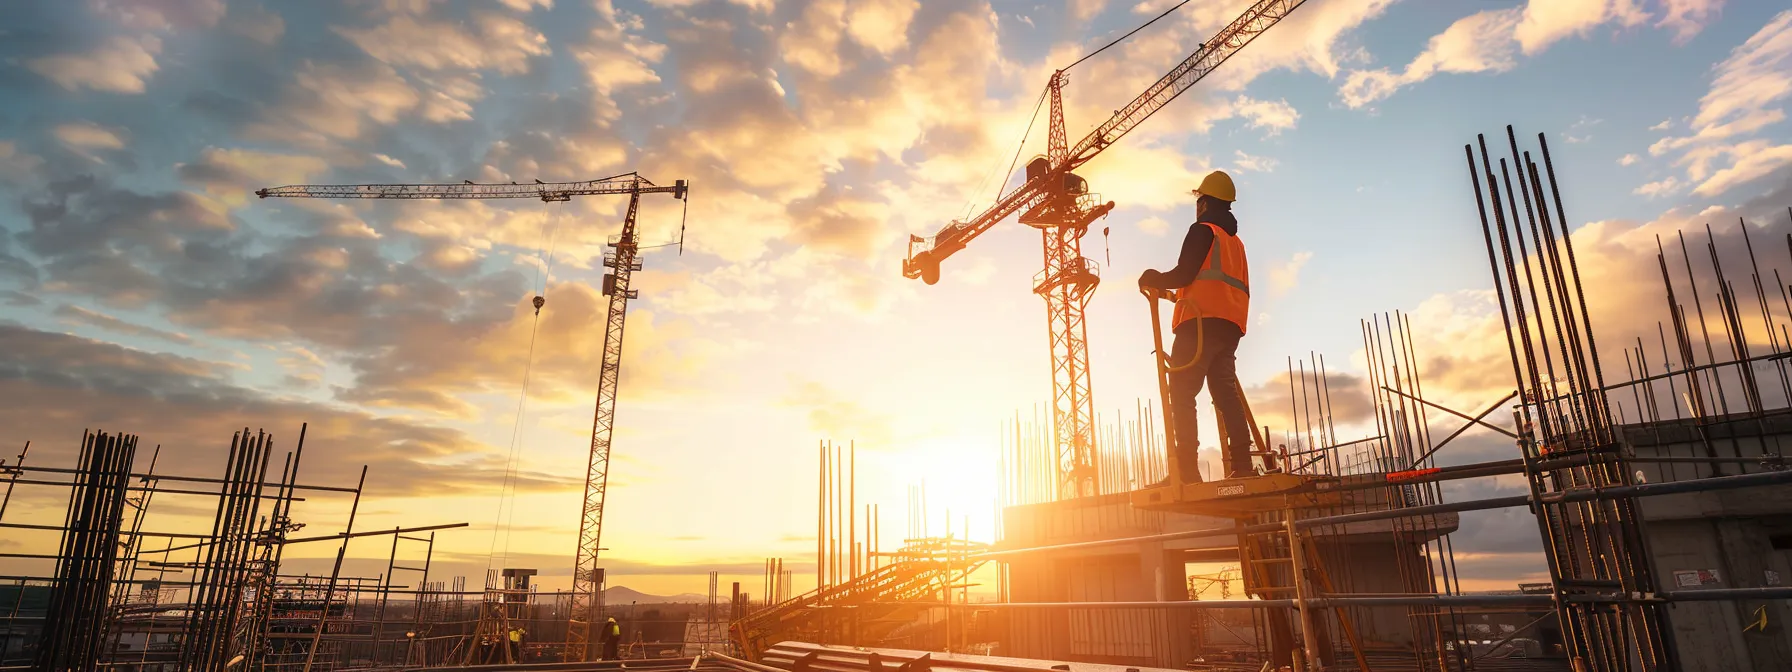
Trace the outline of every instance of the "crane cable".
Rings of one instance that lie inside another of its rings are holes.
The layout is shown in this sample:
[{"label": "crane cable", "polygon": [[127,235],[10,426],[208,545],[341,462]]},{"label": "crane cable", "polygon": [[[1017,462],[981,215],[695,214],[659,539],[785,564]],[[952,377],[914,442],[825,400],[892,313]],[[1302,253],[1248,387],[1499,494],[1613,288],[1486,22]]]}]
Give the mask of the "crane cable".
[{"label": "crane cable", "polygon": [[[1040,110],[1043,104],[1047,90],[1042,90],[1029,119],[1029,122],[1018,143],[1015,152],[1014,157],[997,188],[993,200],[999,200],[1003,189],[1012,175],[1014,168],[1030,134],[1031,129],[1036,122]],[[985,173],[983,177],[972,191],[972,198],[986,186],[995,175],[991,173]],[[967,200],[964,217],[968,218],[976,204],[974,200]]]},{"label": "crane cable", "polygon": [[[1049,91],[1049,87],[1042,90],[1033,112],[1026,127],[1005,175],[1012,176],[1015,167],[1021,154],[1031,130],[1039,115],[1039,111],[1046,99],[1046,95]],[[998,188],[995,198],[999,200],[1001,193],[1001,188],[1006,186],[1006,178]]]},{"label": "crane cable", "polygon": [[1066,71],[1116,45],[1174,12],[1187,4],[1191,0],[1183,0],[1159,15],[1116,39],[1075,61],[1061,70]]},{"label": "crane cable", "polygon": [[[543,221],[542,227],[545,231],[548,243],[545,249],[538,243],[537,260],[541,262],[538,268],[537,292],[532,301],[534,309],[522,383],[519,393],[498,505],[487,556],[487,569],[491,570],[493,557],[500,557],[500,565],[507,563],[515,508],[514,500],[517,481],[517,463],[520,450],[520,428],[524,418],[532,374],[535,348],[539,331],[539,311],[545,303],[546,288],[551,280],[551,271],[560,220],[564,217],[564,201],[560,206]],[[501,556],[496,552],[501,529],[504,537],[503,552]]]},{"label": "crane cable", "polygon": [[[1101,47],[1087,54],[1061,69],[1061,71],[1067,71],[1129,38],[1133,35],[1150,26],[1186,5],[1191,0],[1183,0],[1150,20]],[[1023,134],[1003,180],[996,190],[995,201],[1000,199],[1003,187],[1007,185],[1007,177],[1012,175],[1032,127],[1036,122],[1040,109],[1043,105],[1049,88],[1042,90],[1026,129]],[[992,176],[986,174],[974,191],[980,191]],[[966,216],[968,216],[975,203],[966,203]]]}]

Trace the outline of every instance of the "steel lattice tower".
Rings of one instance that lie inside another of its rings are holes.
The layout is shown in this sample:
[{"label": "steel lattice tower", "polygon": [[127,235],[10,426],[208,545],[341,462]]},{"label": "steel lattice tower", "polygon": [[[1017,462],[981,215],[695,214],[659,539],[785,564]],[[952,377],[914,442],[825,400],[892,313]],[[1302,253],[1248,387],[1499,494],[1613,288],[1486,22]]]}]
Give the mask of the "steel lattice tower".
[{"label": "steel lattice tower", "polygon": [[[1045,299],[1052,382],[1052,413],[1059,499],[1099,495],[1091,379],[1084,311],[1100,279],[1095,263],[1081,255],[1080,242],[1090,222],[1113,207],[1092,206],[1095,200],[1075,177],[1069,175],[1042,207],[1020,215],[1021,222],[1041,229],[1044,268],[1035,278],[1035,293]],[[1051,79],[1048,158],[1052,165],[1063,165],[1069,156],[1062,107],[1062,88],[1067,79],[1060,70]]]},{"label": "steel lattice tower", "polygon": [[604,276],[603,293],[609,297],[605,332],[579,537],[575,558],[566,661],[582,661],[588,658],[592,628],[601,616],[603,604],[603,581],[597,566],[600,545],[622,352],[627,302],[639,294],[630,288],[632,272],[641,269],[636,229],[639,191],[631,193],[622,233],[616,242],[609,243],[616,251],[605,255],[604,264],[611,271]]}]

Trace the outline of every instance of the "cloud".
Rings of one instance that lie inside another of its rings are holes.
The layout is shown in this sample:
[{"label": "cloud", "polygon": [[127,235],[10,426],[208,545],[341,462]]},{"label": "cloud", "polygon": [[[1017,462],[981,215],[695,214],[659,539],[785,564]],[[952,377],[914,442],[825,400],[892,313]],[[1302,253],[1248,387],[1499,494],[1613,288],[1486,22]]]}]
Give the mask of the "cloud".
[{"label": "cloud", "polygon": [[101,126],[88,121],[62,123],[53,129],[53,135],[69,147],[79,150],[98,149],[119,150],[125,147],[124,133],[122,130]]},{"label": "cloud", "polygon": [[1298,286],[1300,271],[1313,256],[1312,252],[1302,251],[1296,253],[1287,261],[1271,268],[1269,272],[1271,295],[1277,297],[1285,295]]},{"label": "cloud", "polygon": [[1640,159],[1636,153],[1626,154],[1617,161],[1620,166],[1630,166],[1636,164]]},{"label": "cloud", "polygon": [[1241,150],[1235,150],[1235,166],[1240,170],[1254,172],[1272,172],[1278,164],[1278,161],[1272,158],[1252,155],[1248,154]]},{"label": "cloud", "polygon": [[1745,138],[1785,119],[1786,113],[1780,106],[1792,92],[1792,9],[1778,14],[1715,67],[1711,87],[1701,99],[1698,113],[1690,121],[1691,135],[1664,138],[1651,145],[1650,154],[1658,156],[1681,151],[1675,165],[1685,166],[1690,180],[1699,183],[1693,192],[1702,195],[1717,195],[1769,173],[1787,161],[1788,146]]},{"label": "cloud", "polygon": [[160,340],[181,345],[194,345],[194,340],[186,334],[153,328],[123,320],[111,315],[81,307],[62,303],[53,313],[71,323],[84,324],[117,333]]},{"label": "cloud", "polygon": [[[1238,90],[1263,73],[1282,68],[1310,71],[1331,79],[1336,77],[1344,64],[1360,58],[1361,48],[1348,42],[1353,31],[1364,23],[1378,16],[1393,4],[1393,0],[1340,0],[1333,2],[1309,4],[1257,39],[1251,47],[1233,56],[1222,69],[1213,75],[1215,85],[1224,90]],[[1235,3],[1209,3],[1195,12],[1194,24],[1201,30],[1197,40],[1208,38],[1238,15],[1240,5]]]},{"label": "cloud", "polygon": [[161,30],[206,28],[216,25],[226,14],[225,0],[87,0],[88,10],[95,15],[136,30]]},{"label": "cloud", "polygon": [[30,227],[16,234],[17,240],[44,262],[48,277],[47,288],[57,291],[81,292],[119,306],[141,305],[166,283],[164,276],[149,271],[136,264],[120,261],[134,256],[163,257],[174,263],[198,264],[200,260],[184,256],[179,241],[213,238],[236,227],[220,205],[194,193],[180,192],[146,195],[131,191],[111,189],[90,175],[52,181],[45,190],[27,195],[20,203]]},{"label": "cloud", "polygon": [[1677,177],[1669,176],[1665,178],[1642,185],[1633,190],[1633,193],[1651,198],[1655,198],[1672,194],[1682,186]]},{"label": "cloud", "polygon": [[241,205],[254,190],[261,188],[306,183],[314,176],[326,171],[329,166],[321,159],[309,156],[275,154],[243,149],[209,147],[202,151],[199,161],[176,165],[176,171],[183,181],[201,187],[208,195],[234,205]]},{"label": "cloud", "polygon": [[290,345],[281,346],[264,346],[279,353],[275,362],[287,371],[286,385],[294,387],[308,388],[316,386],[322,382],[325,364],[322,358],[307,348]]},{"label": "cloud", "polygon": [[886,57],[906,47],[908,29],[920,5],[916,0],[862,0],[852,4],[847,11],[847,32],[855,41]]},{"label": "cloud", "polygon": [[10,140],[2,140],[0,144],[0,176],[15,184],[20,184],[41,179],[41,170],[44,165],[42,158],[19,149],[15,142]]},{"label": "cloud", "polygon": [[593,106],[599,119],[606,124],[621,117],[616,93],[627,88],[660,83],[661,79],[654,67],[664,59],[668,46],[643,37],[638,22],[623,16],[611,16],[599,22],[590,32],[588,40],[572,49],[572,53],[584,69],[585,75],[593,90]]},{"label": "cloud", "polygon": [[1683,45],[1710,23],[1721,10],[1725,0],[1663,0],[1663,13],[1657,26],[1674,31],[1674,44]]},{"label": "cloud", "polygon": [[1637,7],[1632,0],[1533,0],[1525,5],[1522,17],[1512,34],[1527,55],[1536,55],[1555,42],[1571,36],[1584,36],[1593,29],[1608,22],[1615,22],[1623,26],[1635,26],[1647,20],[1648,15]]},{"label": "cloud", "polygon": [[1658,131],[1668,130],[1671,126],[1673,120],[1670,118],[1649,127],[1649,130]]},{"label": "cloud", "polygon": [[826,188],[821,192],[811,197],[793,200],[786,209],[794,224],[788,238],[797,243],[862,258],[882,247],[881,241],[888,236],[883,225],[886,218],[886,205],[880,201],[863,197],[842,189]]},{"label": "cloud", "polygon": [[[1726,167],[1713,171],[1694,189],[1694,193],[1701,196],[1715,196],[1775,173],[1781,168],[1792,163],[1792,144],[1775,145],[1763,138],[1729,146],[1722,151],[1731,158],[1731,163]],[[1703,170],[1695,169],[1688,172],[1698,179],[1703,175]]]},{"label": "cloud", "polygon": [[1102,12],[1106,6],[1109,0],[1072,0],[1069,4],[1069,12],[1072,19],[1077,22],[1087,21]]},{"label": "cloud", "polygon": [[[417,111],[424,106],[424,95],[389,65],[376,61],[365,60],[351,63],[328,63],[305,61],[295,65],[292,77],[274,102],[264,107],[260,117],[249,124],[244,133],[250,138],[314,148],[335,147],[337,142],[361,138],[372,126],[385,126],[397,123],[403,115]],[[451,100],[435,100],[431,120],[450,120],[455,110]]]},{"label": "cloud", "polygon": [[[12,240],[10,236],[0,236],[0,280],[17,287],[28,289],[36,289],[40,281],[39,269],[32,263],[12,253]],[[36,305],[39,301],[33,297],[8,290],[4,295],[6,302],[12,305]]]},{"label": "cloud", "polygon": [[1587,143],[1593,139],[1589,129],[1602,123],[1604,119],[1595,119],[1583,115],[1561,134],[1567,142],[1573,144]]},{"label": "cloud", "polygon": [[[385,257],[384,241],[345,227],[339,210],[324,210],[287,237],[238,230],[216,204],[189,192],[142,195],[87,178],[61,182],[25,204],[33,225],[19,239],[44,261],[51,290],[85,293],[111,306],[154,307],[172,323],[213,336],[265,341],[288,341],[326,353],[352,373],[353,381],[335,392],[340,400],[389,408],[412,408],[464,416],[474,409],[458,395],[497,391],[511,393],[526,362],[533,313],[521,274],[508,269],[443,272]],[[561,282],[549,287],[539,326],[533,391],[544,404],[589,400],[602,357],[604,326],[608,300],[589,284]],[[638,308],[630,313],[622,374],[631,398],[651,398],[669,388],[684,389],[718,347],[695,334],[688,323]],[[205,165],[234,167],[244,174],[267,166],[256,161],[232,162],[220,158]],[[219,169],[188,177],[229,183],[242,175]]]},{"label": "cloud", "polygon": [[[1308,370],[1305,390],[1307,405],[1297,412],[1293,409],[1301,405],[1302,383],[1298,371],[1293,375],[1278,372],[1262,383],[1246,387],[1245,391],[1253,416],[1258,423],[1277,428],[1304,427],[1310,411],[1316,421],[1322,412],[1313,408],[1318,390],[1313,371]],[[1364,377],[1335,370],[1329,365],[1324,381],[1324,389],[1329,396],[1332,422],[1338,425],[1355,425],[1367,422],[1374,417],[1374,401],[1369,395],[1367,381]]]},{"label": "cloud", "polygon": [[49,79],[66,90],[75,91],[83,88],[103,92],[134,94],[144,92],[147,79],[159,69],[155,57],[161,50],[161,41],[153,36],[129,37],[116,35],[89,52],[82,54],[61,54],[31,59],[27,65],[32,71]]},{"label": "cloud", "polygon": [[405,169],[406,165],[400,160],[382,153],[373,153],[372,157],[383,164],[401,169]]},{"label": "cloud", "polygon": [[[44,447],[45,462],[72,461],[76,443],[70,433],[80,426],[136,433],[149,442],[184,447],[161,455],[168,472],[202,474],[216,469],[231,433],[244,427],[265,428],[277,434],[276,450],[291,448],[301,422],[309,422],[303,481],[336,484],[354,481],[360,464],[370,465],[369,493],[384,496],[429,495],[449,490],[479,493],[496,492],[505,475],[503,456],[458,431],[312,403],[279,399],[229,383],[226,367],[198,360],[134,350],[112,344],[0,323],[0,394],[13,401],[0,409],[0,440],[13,445],[29,439]],[[524,471],[515,481],[525,491],[568,491],[582,486],[582,479]]]},{"label": "cloud", "polygon": [[1521,21],[1521,11],[1515,9],[1485,10],[1456,21],[1429,41],[1425,50],[1397,74],[1385,69],[1352,71],[1338,91],[1346,106],[1359,108],[1392,95],[1397,89],[1423,81],[1438,73],[1504,72],[1514,67],[1518,42],[1512,34]]},{"label": "cloud", "polygon": [[285,33],[285,21],[279,14],[268,10],[259,4],[239,3],[231,8],[225,19],[225,29],[232,33],[242,36],[262,45],[269,46],[276,44]]},{"label": "cloud", "polygon": [[1783,119],[1784,111],[1772,107],[1792,93],[1792,82],[1788,82],[1786,74],[1792,67],[1792,10],[1778,14],[1715,67],[1710,89],[1700,100],[1699,112],[1690,121],[1695,133],[1693,137],[1664,139],[1650,150],[1657,154],[1702,140],[1714,140],[1754,131]]},{"label": "cloud", "polygon": [[449,70],[495,70],[500,74],[513,75],[529,72],[530,58],[547,56],[551,52],[545,36],[516,17],[498,13],[474,11],[467,21],[450,21],[404,13],[393,13],[384,23],[368,28],[334,28],[336,32],[375,58],[390,65],[434,71]]},{"label": "cloud", "polygon": [[[1653,16],[1639,6],[1638,0],[1531,0],[1522,7],[1482,11],[1459,20],[1429,41],[1425,50],[1398,73],[1387,68],[1350,71],[1339,90],[1340,98],[1351,108],[1361,108],[1388,97],[1402,87],[1413,85],[1440,73],[1504,72],[1515,68],[1517,55],[1536,56],[1558,41],[1572,37],[1584,37],[1599,27],[1610,25],[1627,29],[1647,23]],[[1722,5],[1722,0],[1665,0],[1659,26],[1675,31],[1674,43],[1682,44],[1703,28]]]},{"label": "cloud", "polygon": [[839,52],[841,37],[845,29],[846,0],[819,0],[807,4],[789,30],[782,33],[779,38],[780,55],[784,62],[820,77],[832,77],[839,74],[843,67]]},{"label": "cloud", "polygon": [[1247,96],[1239,96],[1234,103],[1234,108],[1239,116],[1249,121],[1250,127],[1265,130],[1265,136],[1274,136],[1285,130],[1294,129],[1299,119],[1299,113],[1284,100],[1270,101],[1255,100]]}]

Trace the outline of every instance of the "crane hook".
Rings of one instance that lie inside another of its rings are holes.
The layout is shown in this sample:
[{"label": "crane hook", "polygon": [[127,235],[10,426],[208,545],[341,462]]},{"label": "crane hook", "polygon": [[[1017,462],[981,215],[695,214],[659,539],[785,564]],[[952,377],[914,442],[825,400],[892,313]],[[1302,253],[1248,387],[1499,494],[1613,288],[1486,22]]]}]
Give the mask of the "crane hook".
[{"label": "crane hook", "polygon": [[533,298],[532,303],[534,307],[537,316],[545,303],[545,297],[538,295]]}]

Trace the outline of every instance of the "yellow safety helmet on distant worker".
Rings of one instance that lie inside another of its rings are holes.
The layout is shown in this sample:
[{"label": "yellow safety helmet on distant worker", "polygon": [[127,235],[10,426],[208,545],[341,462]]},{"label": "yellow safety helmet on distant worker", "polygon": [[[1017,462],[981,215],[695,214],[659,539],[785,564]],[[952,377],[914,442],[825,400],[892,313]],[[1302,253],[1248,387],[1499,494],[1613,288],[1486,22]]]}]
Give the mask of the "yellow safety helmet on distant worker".
[{"label": "yellow safety helmet on distant worker", "polygon": [[1228,174],[1222,171],[1213,171],[1204,178],[1200,184],[1192,193],[1209,196],[1223,201],[1232,202],[1236,200],[1236,192],[1234,184]]}]

